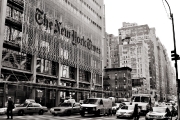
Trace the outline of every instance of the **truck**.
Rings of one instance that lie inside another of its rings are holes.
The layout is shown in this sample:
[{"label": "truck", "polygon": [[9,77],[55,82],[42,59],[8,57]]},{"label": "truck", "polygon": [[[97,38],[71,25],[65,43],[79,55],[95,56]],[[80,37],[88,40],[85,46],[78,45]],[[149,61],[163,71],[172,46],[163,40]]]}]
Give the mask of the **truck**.
[{"label": "truck", "polygon": [[129,104],[133,105],[138,104],[138,107],[141,109],[140,114],[142,115],[146,115],[147,112],[149,112],[150,107],[154,107],[155,103],[155,99],[153,98],[151,94],[135,94],[133,95],[132,96],[131,103]]},{"label": "truck", "polygon": [[84,114],[94,114],[95,116],[106,115],[110,115],[112,112],[112,100],[108,98],[87,98],[89,99],[85,100],[83,104],[81,105],[80,110],[80,114],[82,117],[86,115]]}]

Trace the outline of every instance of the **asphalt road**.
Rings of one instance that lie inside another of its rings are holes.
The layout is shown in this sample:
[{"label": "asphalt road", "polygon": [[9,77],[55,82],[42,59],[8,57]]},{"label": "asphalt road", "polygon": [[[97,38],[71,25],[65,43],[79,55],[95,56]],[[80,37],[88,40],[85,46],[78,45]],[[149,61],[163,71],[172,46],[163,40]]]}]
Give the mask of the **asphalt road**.
[{"label": "asphalt road", "polygon": [[[84,117],[82,117],[78,114],[73,115],[69,116],[55,116],[51,115],[48,111],[48,113],[43,114],[45,115],[40,115],[36,114],[32,115],[16,116],[18,115],[13,116],[13,119],[16,120],[117,120],[116,116],[112,115],[114,116],[104,116],[96,117],[92,115],[87,115]],[[5,115],[0,115],[0,120],[6,120],[7,116]],[[139,120],[145,120],[145,116],[141,116]],[[124,120],[126,119],[122,119],[120,120]],[[175,118],[172,119],[175,120]],[[128,118],[127,120],[129,120]]]}]

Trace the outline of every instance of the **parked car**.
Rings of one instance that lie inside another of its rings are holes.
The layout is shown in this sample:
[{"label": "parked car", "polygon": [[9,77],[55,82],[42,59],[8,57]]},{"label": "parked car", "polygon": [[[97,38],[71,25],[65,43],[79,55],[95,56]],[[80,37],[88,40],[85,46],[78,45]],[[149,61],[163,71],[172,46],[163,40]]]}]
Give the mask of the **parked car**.
[{"label": "parked car", "polygon": [[147,113],[145,118],[147,119],[145,120],[158,119],[166,120],[170,119],[171,115],[171,113],[168,107],[153,107],[153,111],[151,111]]},{"label": "parked car", "polygon": [[17,114],[22,116],[22,115],[26,114],[30,114],[39,113],[37,114],[42,115],[45,113],[43,112],[48,112],[48,111],[47,107],[43,106],[42,106],[38,103],[26,103],[18,105],[13,109],[13,114]]},{"label": "parked car", "polygon": [[122,106],[118,111],[117,109],[116,116],[118,118],[122,118],[129,119],[133,119],[134,107],[134,105],[126,105]]},{"label": "parked car", "polygon": [[7,108],[0,108],[0,115],[2,115],[6,114]]},{"label": "parked car", "polygon": [[80,113],[80,103],[73,103],[65,102],[60,104],[56,107],[54,107],[50,109],[50,113],[54,115],[70,115],[76,113]]}]

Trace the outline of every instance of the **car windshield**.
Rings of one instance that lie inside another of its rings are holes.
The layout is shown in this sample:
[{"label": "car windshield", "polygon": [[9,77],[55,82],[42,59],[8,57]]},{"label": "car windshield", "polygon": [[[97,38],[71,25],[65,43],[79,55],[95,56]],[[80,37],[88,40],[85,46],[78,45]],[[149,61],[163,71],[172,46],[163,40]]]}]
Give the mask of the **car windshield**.
[{"label": "car windshield", "polygon": [[65,107],[69,107],[72,106],[71,103],[62,103],[57,106]]},{"label": "car windshield", "polygon": [[84,101],[84,104],[95,104],[97,101],[97,99],[88,99]]},{"label": "car windshield", "polygon": [[17,107],[25,107],[29,104],[28,103],[25,103],[21,104],[15,106]]},{"label": "car windshield", "polygon": [[146,96],[140,97],[141,96],[137,96],[132,98],[134,101],[135,102],[141,102],[148,103],[149,101],[149,97],[144,97]]},{"label": "car windshield", "polygon": [[162,112],[160,113],[165,112],[166,108],[164,107],[153,107],[153,112]]},{"label": "car windshield", "polygon": [[134,108],[134,106],[124,106],[120,109],[127,110],[133,110]]},{"label": "car windshield", "polygon": [[149,97],[141,97],[141,102],[143,102],[148,103],[149,101]]}]

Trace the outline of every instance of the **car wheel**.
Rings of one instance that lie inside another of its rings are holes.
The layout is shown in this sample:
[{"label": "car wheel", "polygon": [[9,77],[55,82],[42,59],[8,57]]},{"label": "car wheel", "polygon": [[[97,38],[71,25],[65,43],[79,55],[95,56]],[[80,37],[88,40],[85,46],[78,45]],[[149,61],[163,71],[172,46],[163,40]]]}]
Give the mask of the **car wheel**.
[{"label": "car wheel", "polygon": [[43,115],[44,113],[43,109],[42,111],[41,109],[39,112],[39,115]]},{"label": "car wheel", "polygon": [[21,109],[18,113],[19,116],[23,116],[24,115],[24,111],[22,110]]},{"label": "car wheel", "polygon": [[99,117],[100,115],[100,110],[98,110],[95,115],[95,116]]},{"label": "car wheel", "polygon": [[55,116],[57,116],[57,114],[52,114]]},{"label": "car wheel", "polygon": [[82,112],[80,112],[80,114],[83,118],[85,115],[85,114],[82,110]]},{"label": "car wheel", "polygon": [[67,113],[68,117],[69,116],[71,115],[71,111],[68,110]]}]

